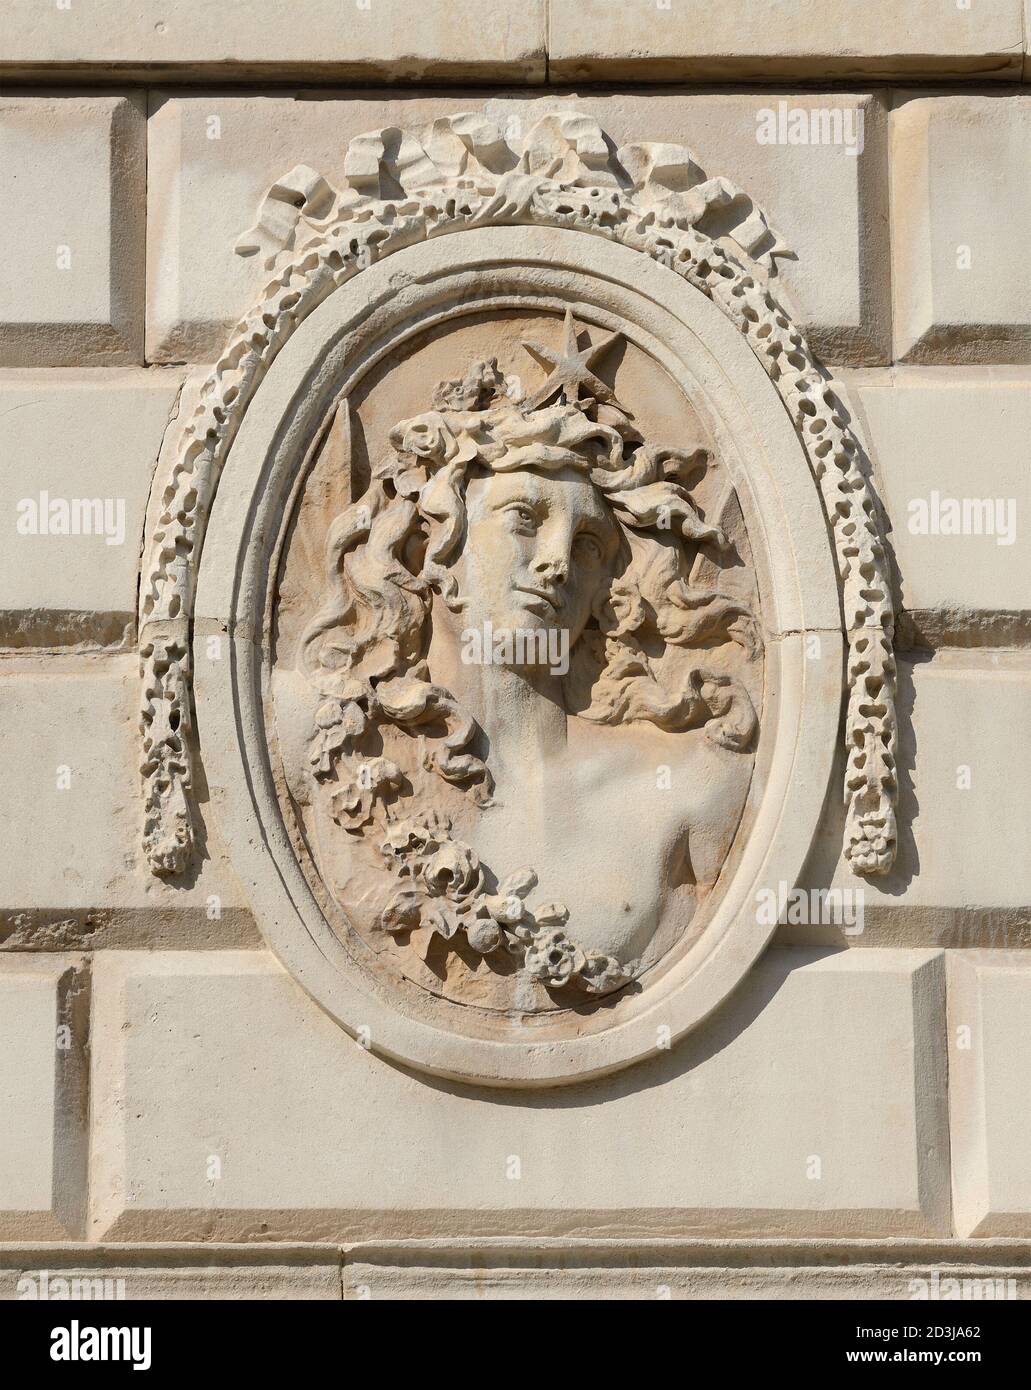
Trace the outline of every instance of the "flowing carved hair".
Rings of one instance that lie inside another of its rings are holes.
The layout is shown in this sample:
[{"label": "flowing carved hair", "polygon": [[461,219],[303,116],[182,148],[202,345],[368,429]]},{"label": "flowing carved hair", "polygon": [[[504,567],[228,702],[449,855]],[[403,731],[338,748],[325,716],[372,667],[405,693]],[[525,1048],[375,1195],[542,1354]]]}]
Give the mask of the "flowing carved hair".
[{"label": "flowing carved hair", "polygon": [[329,776],[341,751],[349,751],[370,725],[386,722],[426,737],[425,767],[485,800],[492,782],[484,761],[469,751],[479,729],[445,689],[430,682],[426,663],[434,593],[455,613],[464,608],[452,568],[466,540],[466,483],[474,468],[497,472],[577,468],[594,483],[618,524],[621,545],[610,583],[595,597],[592,622],[578,644],[566,681],[567,707],[582,718],[608,724],[641,720],[671,731],[704,725],[712,740],[735,751],[748,748],[757,722],[744,686],[731,677],[696,664],[680,665],[674,681],[657,669],[654,643],[685,649],[732,640],[753,651],[753,618],[745,604],[689,582],[689,566],[699,547],[728,548],[723,532],[703,521],[688,489],[706,471],[707,453],[648,447],[618,408],[589,401],[531,409],[520,406],[520,388],[491,361],[476,363],[464,379],[441,384],[434,395],[435,410],[400,422],[390,433],[391,450],[374,471],[368,492],[334,519],[326,543],[327,598],[301,638],[301,668],[325,700],[318,711],[310,758],[316,777]]}]

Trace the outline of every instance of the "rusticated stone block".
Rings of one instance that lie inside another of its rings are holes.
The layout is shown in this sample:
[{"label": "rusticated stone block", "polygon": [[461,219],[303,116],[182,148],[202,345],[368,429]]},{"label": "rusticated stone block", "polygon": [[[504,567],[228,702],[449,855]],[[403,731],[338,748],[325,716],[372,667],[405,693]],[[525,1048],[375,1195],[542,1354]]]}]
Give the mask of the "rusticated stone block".
[{"label": "rusticated stone block", "polygon": [[86,1199],[86,1021],[88,1013],[88,986],[79,956],[39,955],[0,960],[0,1143],[0,1239],[81,1239]]},{"label": "rusticated stone block", "polygon": [[[742,186],[759,202],[797,259],[780,259],[775,292],[784,291],[815,346],[830,361],[885,364],[890,358],[890,308],[887,276],[887,115],[882,98],[868,94],[674,96],[635,92],[609,96],[528,100],[506,97],[329,98],[316,101],[299,96],[156,95],[150,122],[148,253],[148,357],[155,361],[209,360],[218,356],[236,319],[248,309],[268,277],[260,254],[242,257],[233,250],[252,226],[267,189],[300,163],[341,187],[348,138],[386,125],[414,129],[440,116],[481,109],[513,141],[549,109],[577,110],[597,120],[615,143],[680,140],[691,148],[704,171]],[[806,125],[806,145],[787,139],[792,120]],[[809,132],[821,142],[824,128],[840,142],[808,143]]]},{"label": "rusticated stone block", "polygon": [[944,1233],[948,1227],[942,957],[934,952],[773,952],[755,969],[724,1009],[688,1041],[633,1073],[554,1094],[500,1093],[422,1078],[374,1058],[317,1009],[271,959],[258,953],[104,953],[95,966],[93,1233],[111,1239],[245,1237],[342,1239],[453,1234],[713,1233]]},{"label": "rusticated stone block", "polygon": [[0,646],[15,647],[89,648],[123,644],[133,638],[144,515],[163,435],[175,406],[182,374],[174,370],[32,370],[0,371],[0,457],[18,464],[0,471],[0,514],[10,519],[9,539],[0,553]]},{"label": "rusticated stone block", "polygon": [[949,1082],[954,1201],[957,1235],[982,1237],[1001,1236],[1027,1238],[1031,1231],[1031,1125],[1026,1098],[1031,1049],[1026,1022],[1031,1001],[1031,962],[1023,952],[974,950],[949,953],[948,992],[949,1048]]},{"label": "rusticated stone block", "polygon": [[[1031,608],[1025,528],[1031,526],[1031,485],[1024,455],[1031,428],[1031,374],[1026,369],[995,367],[959,369],[942,367],[854,373],[848,378],[851,398],[861,418],[871,451],[879,493],[889,515],[891,543],[899,571],[901,602],[916,627],[916,637],[928,645],[1009,646],[1031,630]],[[991,421],[991,447],[985,450],[986,422]]]},{"label": "rusticated stone block", "polygon": [[1026,362],[1031,360],[1031,278],[1027,273],[1025,228],[1031,215],[1031,187],[1026,174],[1031,155],[1031,95],[1010,92],[998,95],[937,94],[925,96],[898,92],[893,113],[892,204],[892,263],[896,359],[913,362]]},{"label": "rusticated stone block", "polygon": [[0,282],[0,366],[120,365],[142,362],[145,254],[146,112],[140,95],[6,95],[0,101],[0,161],[4,170],[5,194],[0,211],[0,239],[8,249],[9,269]]},{"label": "rusticated stone block", "polygon": [[136,656],[12,658],[0,666],[0,761],[9,772],[0,818],[0,836],[7,845],[35,845],[39,851],[0,857],[0,947],[9,951],[59,947],[86,948],[110,944],[251,944],[255,939],[250,917],[222,850],[212,840],[192,874],[170,885],[153,877],[143,863],[137,713],[139,690]]}]

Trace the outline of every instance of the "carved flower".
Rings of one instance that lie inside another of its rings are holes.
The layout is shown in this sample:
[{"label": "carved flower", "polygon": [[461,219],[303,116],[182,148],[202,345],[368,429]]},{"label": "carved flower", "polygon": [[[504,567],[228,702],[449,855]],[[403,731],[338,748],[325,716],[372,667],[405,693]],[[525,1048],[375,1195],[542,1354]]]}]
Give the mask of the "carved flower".
[{"label": "carved flower", "polygon": [[421,915],[421,924],[444,939],[449,940],[456,935],[462,924],[453,906],[445,899],[435,899],[433,902],[424,906]]},{"label": "carved flower", "polygon": [[583,970],[586,960],[584,953],[557,928],[537,936],[527,948],[524,960],[524,967],[530,975],[552,988],[559,988],[567,984]]},{"label": "carved flower", "polygon": [[408,885],[397,890],[387,904],[380,916],[380,924],[384,930],[393,933],[416,928],[420,925],[422,902],[422,896]]},{"label": "carved flower", "polygon": [[382,852],[388,859],[403,860],[434,848],[447,839],[450,829],[450,819],[436,812],[431,811],[417,813],[411,816],[388,821],[380,848]]},{"label": "carved flower", "polygon": [[578,984],[590,993],[605,993],[631,980],[633,972],[610,956],[593,954],[588,956],[583,967],[579,973]]},{"label": "carved flower", "polygon": [[537,877],[532,869],[526,868],[509,875],[499,883],[497,893],[483,897],[483,904],[495,922],[505,927],[514,927],[524,921],[527,911],[523,900],[537,884]]},{"label": "carved flower", "polygon": [[346,701],[331,699],[322,703],[315,715],[315,732],[309,747],[309,758],[316,777],[323,778],[329,775],[341,753],[349,749],[364,732],[367,724],[367,717],[359,704],[352,700]]},{"label": "carved flower", "polygon": [[461,901],[480,887],[482,878],[478,857],[468,846],[458,841],[446,840],[436,850],[420,867],[421,877],[432,895],[449,897],[452,901]]},{"label": "carved flower", "polygon": [[388,759],[378,757],[359,764],[355,773],[335,791],[330,800],[331,814],[338,823],[352,830],[358,829],[372,819],[374,804],[385,792],[398,789],[403,779],[400,769]]},{"label": "carved flower", "polygon": [[404,430],[392,432],[391,441],[402,454],[411,454],[438,464],[448,461],[458,451],[458,443],[442,416],[436,412],[429,412],[405,422]]},{"label": "carved flower", "polygon": [[367,823],[372,817],[373,794],[369,789],[361,787],[354,779],[349,779],[330,797],[330,810],[333,820],[348,829],[355,830]]}]

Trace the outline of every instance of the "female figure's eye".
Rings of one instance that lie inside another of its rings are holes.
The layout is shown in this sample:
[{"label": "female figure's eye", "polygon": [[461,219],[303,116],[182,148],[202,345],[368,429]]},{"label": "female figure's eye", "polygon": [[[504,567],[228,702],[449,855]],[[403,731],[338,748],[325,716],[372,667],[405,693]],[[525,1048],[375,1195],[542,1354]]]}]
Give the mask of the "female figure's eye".
[{"label": "female figure's eye", "polygon": [[515,503],[506,509],[514,521],[516,531],[528,533],[537,529],[537,518],[535,513],[529,505],[521,503]]}]

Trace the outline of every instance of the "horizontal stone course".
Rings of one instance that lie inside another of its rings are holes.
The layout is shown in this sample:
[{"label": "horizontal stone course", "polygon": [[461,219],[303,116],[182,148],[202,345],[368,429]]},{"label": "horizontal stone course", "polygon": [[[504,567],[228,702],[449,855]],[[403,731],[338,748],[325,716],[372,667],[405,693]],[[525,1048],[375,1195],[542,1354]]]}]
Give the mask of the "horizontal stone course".
[{"label": "horizontal stone course", "polygon": [[776,76],[925,76],[933,74],[1015,80],[1021,75],[1024,45],[1020,0],[975,0],[967,5],[930,0],[906,0],[904,12],[891,3],[852,4],[849,0],[809,0],[785,5],[775,0],[733,0],[720,6],[701,5],[692,0],[551,0],[549,70],[553,79],[592,78],[678,81],[735,77],[764,81]]},{"label": "horizontal stone course", "polygon": [[272,11],[249,0],[224,0],[216,7],[199,0],[166,0],[156,21],[150,8],[113,0],[42,9],[36,0],[8,0],[0,46],[0,73],[19,76],[45,74],[68,79],[109,72],[141,78],[160,72],[182,80],[217,75],[220,80],[245,81],[265,77],[352,77],[377,80],[520,81],[603,79],[662,80],[815,78],[867,76],[950,76],[1019,81],[1025,54],[1021,0],[906,1],[905,23],[890,4],[855,5],[846,0],[731,0],[718,8],[687,0],[502,0],[488,11],[468,0],[429,0],[416,7],[399,0],[295,0],[291,6]]},{"label": "horizontal stone course", "polygon": [[103,71],[141,78],[157,72],[183,76],[211,74],[223,79],[247,80],[270,75],[357,77],[394,81],[475,80],[543,81],[545,73],[545,0],[505,0],[488,13],[474,0],[308,0],[296,0],[279,8],[256,0],[163,0],[159,14],[148,4],[127,5],[124,0],[99,0],[41,11],[36,0],[7,0],[0,46],[0,72],[19,75],[44,71],[72,77]]}]

